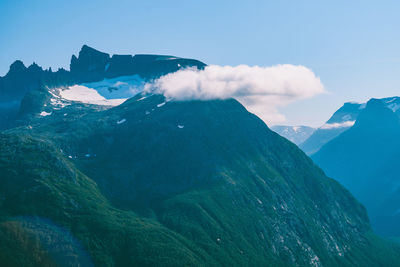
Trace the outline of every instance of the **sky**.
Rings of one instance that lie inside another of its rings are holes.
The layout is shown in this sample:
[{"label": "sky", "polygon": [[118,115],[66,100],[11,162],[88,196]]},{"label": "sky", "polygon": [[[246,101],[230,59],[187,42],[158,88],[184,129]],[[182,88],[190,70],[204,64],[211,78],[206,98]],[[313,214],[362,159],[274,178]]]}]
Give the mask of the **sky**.
[{"label": "sky", "polygon": [[362,102],[368,99],[400,95],[400,1],[314,1],[310,0],[296,1],[225,1],[195,0],[125,1],[49,1],[1,0],[0,8],[0,76],[5,75],[12,61],[20,59],[27,65],[35,62],[44,67],[55,69],[62,67],[68,69],[71,55],[77,54],[83,43],[110,54],[137,54],[142,53],[165,54],[198,59],[210,65],[233,66],[244,64],[251,66],[272,66],[280,64],[302,65],[313,71],[320,79],[326,92],[307,99],[299,100],[278,109],[286,117],[282,124],[320,126],[345,102],[353,101]]}]

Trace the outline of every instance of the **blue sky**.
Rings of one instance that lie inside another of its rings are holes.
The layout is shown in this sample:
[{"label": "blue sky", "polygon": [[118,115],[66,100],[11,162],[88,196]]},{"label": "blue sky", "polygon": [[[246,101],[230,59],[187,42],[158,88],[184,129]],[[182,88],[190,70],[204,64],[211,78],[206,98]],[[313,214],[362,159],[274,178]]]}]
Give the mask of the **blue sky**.
[{"label": "blue sky", "polygon": [[244,64],[266,66],[285,63],[303,65],[311,69],[319,77],[329,93],[291,104],[281,110],[287,120],[284,124],[301,124],[317,126],[326,121],[331,114],[346,101],[364,101],[372,97],[382,97],[400,95],[400,3],[396,1],[210,1],[176,1],[75,1],[45,1],[1,0],[0,5],[0,75],[4,75],[14,60],[21,59],[27,66],[34,61],[46,68],[68,67],[71,54],[77,53],[84,43],[106,52],[126,54],[145,53],[169,54],[199,59],[208,64],[233,65]]}]

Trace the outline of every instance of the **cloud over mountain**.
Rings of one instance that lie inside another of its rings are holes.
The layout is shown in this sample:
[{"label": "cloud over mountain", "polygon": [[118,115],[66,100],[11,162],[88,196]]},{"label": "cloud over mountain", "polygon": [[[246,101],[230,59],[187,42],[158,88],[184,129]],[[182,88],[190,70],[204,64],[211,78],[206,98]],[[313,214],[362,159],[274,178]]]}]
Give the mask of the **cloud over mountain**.
[{"label": "cloud over mountain", "polygon": [[155,90],[169,98],[177,100],[188,100],[197,99],[201,100],[235,98],[243,104],[250,111],[261,117],[266,123],[274,123],[283,121],[285,119],[283,115],[278,112],[278,108],[286,105],[294,101],[314,96],[324,92],[324,88],[319,78],[307,67],[286,64],[267,67],[240,65],[235,67],[214,65],[206,66],[203,71],[195,68],[187,68],[164,76],[145,86],[145,90]]}]

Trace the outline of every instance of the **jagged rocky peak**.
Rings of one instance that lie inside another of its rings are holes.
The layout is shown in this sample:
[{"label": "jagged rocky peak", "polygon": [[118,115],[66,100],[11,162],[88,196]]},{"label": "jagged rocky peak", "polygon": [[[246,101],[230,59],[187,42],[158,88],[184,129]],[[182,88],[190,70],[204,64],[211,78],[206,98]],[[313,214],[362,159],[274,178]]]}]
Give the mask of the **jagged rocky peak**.
[{"label": "jagged rocky peak", "polygon": [[30,75],[43,72],[43,70],[39,65],[34,62],[30,65],[27,68],[25,65],[21,60],[17,60],[11,64],[8,73],[3,77],[8,77],[17,78],[14,76],[19,76],[19,78],[23,78],[21,75],[27,74]]},{"label": "jagged rocky peak", "polygon": [[10,67],[10,68],[7,74],[8,75],[16,73],[19,73],[26,70],[26,66],[24,64],[21,60],[17,60],[11,64]]},{"label": "jagged rocky peak", "polygon": [[106,53],[97,50],[84,44],[79,53],[79,55],[77,58],[74,54],[71,59],[70,69],[72,73],[83,72],[89,72],[100,71],[104,72],[106,66],[110,59],[110,55]]},{"label": "jagged rocky peak", "polygon": [[37,72],[42,72],[44,71],[42,67],[41,67],[37,64],[34,62],[26,69],[29,71],[34,73]]}]

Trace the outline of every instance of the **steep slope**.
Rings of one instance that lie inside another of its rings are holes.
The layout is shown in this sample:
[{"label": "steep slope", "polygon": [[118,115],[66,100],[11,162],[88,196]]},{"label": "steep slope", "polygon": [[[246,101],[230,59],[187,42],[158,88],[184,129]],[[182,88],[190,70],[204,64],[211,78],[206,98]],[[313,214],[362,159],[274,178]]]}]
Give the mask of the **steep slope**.
[{"label": "steep slope", "polygon": [[153,266],[162,263],[169,266],[184,265],[198,265],[202,263],[214,264],[203,259],[203,252],[198,250],[188,241],[154,221],[138,217],[134,213],[113,208],[101,194],[96,184],[73,166],[54,145],[43,140],[33,138],[26,135],[16,135],[0,134],[0,141],[0,248],[0,261],[3,266],[84,266],[130,266],[134,264],[140,266]]},{"label": "steep slope", "polygon": [[350,102],[344,104],[341,108],[337,110],[327,122],[319,128],[314,131],[313,134],[302,143],[299,146],[306,154],[311,155],[315,153],[325,144],[334,138],[350,128],[354,124],[360,112],[365,106],[365,104],[351,103]]},{"label": "steep slope", "polygon": [[395,110],[388,107],[387,99],[373,99],[368,102],[367,106],[360,114],[354,126],[350,129],[324,145],[313,157],[316,163],[323,168],[327,175],[336,179],[352,192],[367,208],[374,227],[380,234],[400,236],[400,217],[398,201],[400,197],[400,177],[398,171],[398,160],[400,156],[400,125],[399,118],[394,112]]},{"label": "steep slope", "polygon": [[[373,236],[365,210],[344,188],[324,174],[312,161],[293,144],[272,131],[256,116],[249,113],[236,100],[196,101],[180,102],[168,101],[161,95],[139,95],[116,107],[102,111],[90,110],[77,112],[72,105],[54,111],[51,115],[34,118],[30,125],[6,131],[3,136],[1,166],[2,203],[16,203],[1,206],[4,222],[23,216],[37,216],[44,217],[62,226],[82,244],[93,261],[98,265],[111,263],[122,266],[127,263],[139,265],[154,264],[160,265],[285,266],[289,265],[312,266],[337,266],[398,265],[399,248]],[[36,191],[34,182],[44,184],[47,191]],[[30,141],[34,144],[28,156],[22,156],[30,145]],[[17,230],[7,228],[2,232],[8,236]],[[4,256],[15,255],[16,250],[9,248]],[[104,252],[109,244],[113,244],[112,250]],[[132,232],[127,241],[125,231]],[[45,203],[52,203],[50,210]],[[24,200],[30,200],[27,207]]]},{"label": "steep slope", "polygon": [[302,143],[312,135],[315,130],[314,128],[306,126],[289,126],[275,125],[271,127],[271,130],[275,131],[275,132],[289,140],[297,145],[301,144]]}]

